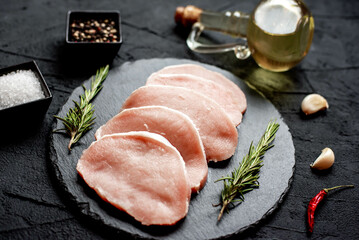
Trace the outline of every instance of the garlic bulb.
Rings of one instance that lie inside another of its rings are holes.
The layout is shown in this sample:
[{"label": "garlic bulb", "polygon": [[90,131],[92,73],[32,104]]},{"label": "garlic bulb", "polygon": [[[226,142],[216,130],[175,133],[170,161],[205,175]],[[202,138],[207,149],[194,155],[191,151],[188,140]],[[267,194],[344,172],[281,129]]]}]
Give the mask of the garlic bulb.
[{"label": "garlic bulb", "polygon": [[325,98],[318,94],[308,94],[303,100],[301,106],[302,111],[307,115],[315,113],[321,110],[323,110],[329,108],[329,106],[327,101]]},{"label": "garlic bulb", "polygon": [[335,158],[334,153],[330,148],[324,148],[322,151],[322,153],[320,155],[310,166],[315,169],[322,170],[330,168],[334,163]]}]

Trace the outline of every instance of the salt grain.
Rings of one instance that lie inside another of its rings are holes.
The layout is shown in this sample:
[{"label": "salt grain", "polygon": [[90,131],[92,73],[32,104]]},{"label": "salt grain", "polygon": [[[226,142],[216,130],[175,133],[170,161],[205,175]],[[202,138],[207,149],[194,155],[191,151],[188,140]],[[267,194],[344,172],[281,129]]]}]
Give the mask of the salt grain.
[{"label": "salt grain", "polygon": [[45,97],[43,92],[39,81],[34,72],[30,70],[18,70],[2,76],[0,76],[0,110],[39,99],[43,98]]}]

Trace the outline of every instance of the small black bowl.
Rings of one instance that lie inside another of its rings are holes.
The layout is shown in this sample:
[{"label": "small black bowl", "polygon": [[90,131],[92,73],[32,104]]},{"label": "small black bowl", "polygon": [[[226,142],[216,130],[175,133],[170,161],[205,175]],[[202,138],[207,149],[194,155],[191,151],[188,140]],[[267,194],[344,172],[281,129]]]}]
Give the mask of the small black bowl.
[{"label": "small black bowl", "polygon": [[0,110],[0,122],[4,123],[7,125],[13,125],[17,124],[26,125],[29,123],[37,122],[41,120],[46,112],[52,100],[52,95],[38,67],[35,61],[28,62],[0,69],[0,76],[19,70],[32,70],[40,83],[41,87],[45,97],[40,99],[24,103],[7,108]]},{"label": "small black bowl", "polygon": [[[107,62],[115,57],[121,46],[122,42],[121,26],[120,11],[96,11],[88,10],[86,11],[69,11],[67,15],[66,34],[66,44],[70,54],[69,58],[76,58],[80,61],[86,60],[90,58],[93,61],[100,59],[104,62]],[[75,21],[79,21],[84,23],[92,20],[103,21],[106,19],[115,23],[114,28],[117,32],[116,31],[117,38],[117,42],[94,42],[76,41],[72,36],[71,28],[71,24]]]}]

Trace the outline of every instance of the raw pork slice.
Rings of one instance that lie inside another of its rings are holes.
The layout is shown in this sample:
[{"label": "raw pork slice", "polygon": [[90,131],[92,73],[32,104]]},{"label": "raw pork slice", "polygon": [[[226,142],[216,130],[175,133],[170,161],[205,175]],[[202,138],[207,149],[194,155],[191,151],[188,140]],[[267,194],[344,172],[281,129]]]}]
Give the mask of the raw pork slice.
[{"label": "raw pork slice", "polygon": [[159,134],[166,138],[180,153],[184,160],[192,191],[193,192],[198,192],[204,185],[206,181],[208,172],[208,167],[202,142],[199,133],[191,119],[186,115],[176,110],[160,106],[147,106],[145,107],[133,108],[127,109],[118,114],[111,119],[104,125],[97,130],[95,135],[96,139],[100,139],[104,135],[116,133],[135,131],[147,131]]},{"label": "raw pork slice", "polygon": [[77,170],[89,186],[94,189],[101,198],[110,203],[119,209],[123,210],[140,222],[145,225],[172,225],[186,216],[188,209],[191,192],[183,160],[178,151],[164,138],[157,134],[146,132],[132,132],[128,133],[122,133],[105,136],[99,140],[92,143],[89,148],[84,151],[77,165]]},{"label": "raw pork slice", "polygon": [[238,139],[237,140],[238,134],[236,129],[229,117],[219,105],[211,99],[199,93],[189,89],[181,87],[177,87],[156,85],[151,85],[138,88],[126,100],[122,108],[125,109],[136,107],[156,105],[165,106],[179,111],[189,116],[197,127],[204,146],[206,157],[208,161],[219,161],[229,159],[234,153]]},{"label": "raw pork slice", "polygon": [[231,119],[235,126],[239,125],[242,119],[242,115],[240,105],[241,107],[241,98],[232,98],[232,92],[225,87],[213,81],[207,80],[204,78],[189,74],[158,74],[148,79],[146,85],[162,85],[183,87],[191,89],[203,94],[217,102],[225,111]]},{"label": "raw pork slice", "polygon": [[240,105],[238,106],[241,110],[242,114],[246,111],[247,105],[246,98],[244,94],[240,88],[234,83],[230,80],[221,74],[207,69],[199,65],[191,64],[182,64],[176,65],[168,66],[152,74],[149,78],[150,79],[158,74],[190,74],[204,78],[215,82],[225,86],[228,90],[232,92],[232,98],[240,98]]}]

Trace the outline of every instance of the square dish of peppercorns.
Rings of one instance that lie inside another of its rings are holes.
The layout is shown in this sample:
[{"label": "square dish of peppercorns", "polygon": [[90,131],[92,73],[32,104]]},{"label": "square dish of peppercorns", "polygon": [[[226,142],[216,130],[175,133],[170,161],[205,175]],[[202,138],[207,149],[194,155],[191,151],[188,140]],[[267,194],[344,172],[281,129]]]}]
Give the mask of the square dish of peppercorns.
[{"label": "square dish of peppercorns", "polygon": [[66,44],[73,46],[91,47],[91,48],[104,50],[105,49],[113,51],[118,51],[122,42],[120,14],[119,11],[94,11],[89,10],[85,11],[69,11],[67,15],[66,40]]}]

